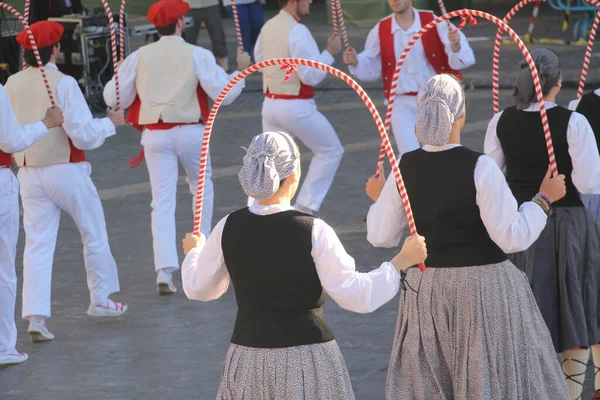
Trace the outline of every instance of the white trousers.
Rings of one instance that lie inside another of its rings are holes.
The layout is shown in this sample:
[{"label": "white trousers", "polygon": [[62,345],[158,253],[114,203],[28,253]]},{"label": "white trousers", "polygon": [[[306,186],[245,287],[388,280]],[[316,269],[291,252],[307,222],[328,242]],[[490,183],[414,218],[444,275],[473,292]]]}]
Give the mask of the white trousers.
[{"label": "white trousers", "polygon": [[394,105],[392,112],[392,118],[391,125],[398,149],[398,154],[395,155],[399,159],[403,154],[420,148],[420,144],[415,135],[415,128],[417,113],[417,96],[397,96]]},{"label": "white trousers", "polygon": [[[145,151],[145,158],[148,169],[152,191],[152,212],[151,216],[155,270],[166,268],[174,270],[179,268],[179,263],[177,250],[179,241],[176,235],[175,215],[178,172],[178,164],[181,163],[186,173],[186,178],[190,192],[193,196],[193,213],[195,208],[201,148],[205,125],[197,124],[180,126],[167,130],[144,130],[141,142]],[[201,226],[201,232],[207,236],[210,234],[213,211],[214,193],[210,156],[207,165]],[[190,231],[192,226],[187,226]],[[193,223],[190,218],[189,224]]]},{"label": "white trousers", "polygon": [[312,151],[314,155],[295,203],[315,211],[319,210],[326,195],[334,179],[338,167],[342,158],[344,150],[331,124],[317,109],[314,100],[303,99],[289,100],[265,98],[262,110],[262,119],[263,131],[284,131],[297,138]]},{"label": "white trousers", "polygon": [[83,253],[91,302],[95,304],[104,303],[109,295],[120,290],[116,263],[111,253],[107,235],[104,213],[98,193],[90,177],[91,165],[86,162],[38,167],[24,167],[19,170],[18,176],[24,212],[23,221],[26,238],[24,257],[23,306],[22,314],[24,319],[34,315],[51,317],[51,286],[52,268],[61,212],[65,211],[74,221],[81,235],[83,246]]},{"label": "white trousers", "polygon": [[16,352],[17,331],[14,318],[17,284],[17,278],[15,264],[19,226],[18,185],[17,180],[9,168],[0,168],[0,358]]}]

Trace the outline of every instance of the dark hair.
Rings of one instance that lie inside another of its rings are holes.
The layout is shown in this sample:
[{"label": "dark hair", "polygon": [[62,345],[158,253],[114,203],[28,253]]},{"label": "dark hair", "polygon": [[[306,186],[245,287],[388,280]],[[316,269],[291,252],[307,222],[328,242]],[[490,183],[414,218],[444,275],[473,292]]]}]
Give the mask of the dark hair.
[{"label": "dark hair", "polygon": [[160,27],[156,27],[156,28],[158,32],[161,36],[170,36],[175,34],[176,30],[177,22],[174,23],[169,25],[168,25]]},{"label": "dark hair", "polygon": [[[58,47],[58,43],[54,45],[40,49],[39,48],[39,53],[42,63],[42,65],[46,65],[50,60],[53,48]],[[31,67],[39,67],[33,50],[24,50],[24,56],[26,60],[27,65]]]},{"label": "dark hair", "polygon": [[289,0],[278,0],[279,5],[283,8],[283,7],[287,6],[287,5],[289,2]]}]

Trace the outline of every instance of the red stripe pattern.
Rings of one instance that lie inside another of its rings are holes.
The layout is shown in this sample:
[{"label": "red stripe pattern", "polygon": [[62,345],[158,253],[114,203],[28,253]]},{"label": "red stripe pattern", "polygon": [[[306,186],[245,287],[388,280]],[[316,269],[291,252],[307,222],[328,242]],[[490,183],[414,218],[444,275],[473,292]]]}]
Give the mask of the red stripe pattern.
[{"label": "red stripe pattern", "polygon": [[243,43],[240,24],[239,21],[238,12],[237,7],[235,3],[235,0],[230,0],[231,2],[232,11],[234,23],[234,25],[236,33],[236,37],[238,49],[238,53],[240,53],[244,51]]},{"label": "red stripe pattern", "polygon": [[[109,23],[110,35],[111,47],[112,53],[111,51],[114,72],[116,99],[115,111],[120,108],[120,89],[118,73],[118,56],[115,25],[112,11],[109,5],[107,0],[101,0],[108,18]],[[124,10],[124,3],[121,3],[121,5]]]},{"label": "red stripe pattern", "polygon": [[[502,29],[514,40],[524,56],[532,73],[533,82],[535,87],[537,99],[540,106],[540,114],[548,152],[552,175],[556,176],[558,172],[552,141],[550,134],[550,129],[547,117],[547,113],[539,77],[535,64],[527,48],[519,36],[504,22],[492,15],[481,11],[468,9],[463,9],[450,12],[440,17],[428,24],[415,34],[406,47],[400,57],[398,61],[392,82],[384,126],[386,137],[390,127],[393,107],[396,93],[397,81],[403,64],[410,50],[423,34],[445,20],[456,17],[468,18],[479,17],[487,20],[497,25]],[[377,172],[383,163],[382,153],[387,151],[386,147],[389,146],[389,141],[382,143]],[[392,164],[392,169],[397,168],[397,165]]]},{"label": "red stripe pattern", "polygon": [[584,57],[584,61],[583,65],[576,98],[579,99],[582,97],[590,63],[591,55],[596,35],[600,21],[600,9],[599,9],[594,20],[591,30],[590,30],[588,42],[586,50]]},{"label": "red stripe pattern", "polygon": [[[493,49],[492,72],[492,86],[493,114],[499,113],[499,64],[500,48],[502,37],[504,31],[502,28],[498,28],[496,35]],[[539,8],[540,4],[542,0],[522,0],[511,9],[506,15],[503,20],[504,23],[508,24],[515,14],[519,11],[526,5],[535,1],[535,7]]]},{"label": "red stripe pattern", "polygon": [[[364,102],[374,119],[387,155],[391,165],[402,199],[412,235],[417,233],[411,208],[402,177],[383,121],[371,99],[360,85],[346,74],[333,67],[311,60],[296,58],[279,58],[264,61],[251,66],[234,77],[226,86],[215,101],[208,118],[205,122],[205,130],[202,144],[194,221],[194,234],[199,235],[203,208],[204,191],[206,176],[206,171],[210,140],[216,116],[226,96],[236,84],[249,75],[267,67],[279,65],[288,67],[300,65],[319,69],[333,75],[347,83],[359,96]],[[421,270],[425,269],[425,265],[420,265]]]},{"label": "red stripe pattern", "polygon": [[14,15],[20,20],[24,27],[28,35],[29,40],[32,45],[34,54],[46,88],[52,107],[56,107],[56,103],[43,65],[41,59],[38,48],[31,30],[27,22],[21,14],[15,9],[11,6],[5,3],[0,2],[0,8],[3,8],[10,12]]}]

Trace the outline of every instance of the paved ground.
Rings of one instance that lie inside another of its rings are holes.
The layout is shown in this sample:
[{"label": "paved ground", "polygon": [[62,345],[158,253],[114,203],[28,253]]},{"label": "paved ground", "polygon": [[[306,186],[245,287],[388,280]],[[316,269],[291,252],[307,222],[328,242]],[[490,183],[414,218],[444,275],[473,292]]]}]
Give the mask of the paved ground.
[{"label": "paved ground", "polygon": [[[103,200],[112,249],[119,265],[122,292],[114,298],[128,302],[130,310],[125,316],[107,322],[86,316],[88,302],[80,238],[72,221],[67,217],[62,221],[55,258],[53,289],[53,316],[48,323],[57,337],[56,341],[45,344],[32,344],[26,333],[27,324],[18,318],[19,350],[29,352],[30,360],[23,365],[0,369],[0,398],[4,400],[131,399],[211,399],[215,397],[221,367],[235,318],[235,300],[231,289],[222,299],[206,304],[187,300],[181,292],[172,297],[159,297],[155,292],[150,229],[150,193],[146,168],[130,170],[126,160],[139,152],[139,133],[124,127],[104,147],[88,154],[94,168],[93,177]],[[364,194],[364,182],[374,171],[379,142],[373,121],[355,94],[329,78],[317,95],[318,107],[332,122],[347,150],[332,189],[321,211],[321,216],[335,228],[348,251],[355,257],[360,270],[368,271],[395,253],[373,248],[366,242],[365,215],[370,202]],[[357,399],[382,399],[396,316],[397,298],[370,315],[359,315],[342,310],[330,299],[326,306],[326,314],[344,354],[351,374]],[[239,147],[247,144],[252,136],[261,132],[259,80],[253,79],[248,83],[249,89],[231,106],[223,109],[215,126],[212,150],[216,195],[215,221],[246,203],[236,178],[243,152]],[[468,91],[468,122],[463,139],[467,146],[481,151],[486,124],[491,116],[490,90],[483,89]],[[191,198],[183,181],[179,188],[177,218],[178,236],[182,237],[192,227]],[[480,55],[491,51],[489,42],[474,42],[480,64],[467,78],[490,69],[489,61]],[[311,20],[321,44],[325,41],[329,28]],[[373,84],[368,91],[381,108],[383,98],[377,84]],[[483,36],[494,31],[477,25],[469,35]],[[574,90],[564,90],[559,101],[565,104],[574,97]],[[361,31],[352,35],[352,42],[359,46],[367,32]],[[503,99],[508,104],[510,91],[502,91]],[[19,278],[23,277],[20,258],[17,264]],[[564,47],[568,55],[577,51]],[[16,314],[20,315],[20,295]],[[19,254],[24,244],[21,237]]]}]

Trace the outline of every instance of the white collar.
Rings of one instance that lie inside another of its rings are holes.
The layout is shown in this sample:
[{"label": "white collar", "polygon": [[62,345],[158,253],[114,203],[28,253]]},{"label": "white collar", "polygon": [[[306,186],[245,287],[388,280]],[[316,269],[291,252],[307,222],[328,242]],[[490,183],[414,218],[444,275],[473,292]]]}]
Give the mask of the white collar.
[{"label": "white collar", "polygon": [[398,23],[393,13],[391,17],[392,19],[392,34],[398,31],[401,31],[405,33],[409,33],[413,34],[418,32],[422,27],[420,19],[419,11],[413,7],[412,9],[414,16],[414,20],[412,25],[405,31]]},{"label": "white collar", "polygon": [[600,89],[597,89],[593,92],[598,96],[600,96]]},{"label": "white collar", "polygon": [[448,143],[446,144],[441,146],[425,145],[422,146],[422,150],[426,151],[427,152],[440,152],[452,149],[458,147],[462,147],[462,145],[460,144],[452,144]]},{"label": "white collar", "polygon": [[51,68],[53,69],[58,70],[58,68],[56,64],[49,62],[44,66],[47,68]]},{"label": "white collar", "polygon": [[[539,102],[534,102],[536,103],[531,103],[530,106],[529,106],[522,111],[535,112],[540,110]],[[557,106],[557,104],[549,101],[545,101],[546,108],[549,109],[553,108]]]},{"label": "white collar", "polygon": [[184,41],[183,37],[176,35],[168,35],[166,36],[161,36],[159,40],[179,40],[183,42],[185,42]]},{"label": "white collar", "polygon": [[266,205],[260,205],[257,200],[256,202],[252,204],[249,208],[250,212],[257,215],[268,215],[275,214],[281,212],[292,210],[295,209],[289,205],[278,204]]}]

